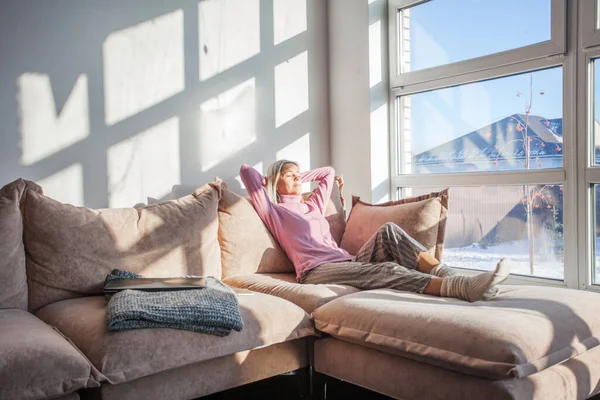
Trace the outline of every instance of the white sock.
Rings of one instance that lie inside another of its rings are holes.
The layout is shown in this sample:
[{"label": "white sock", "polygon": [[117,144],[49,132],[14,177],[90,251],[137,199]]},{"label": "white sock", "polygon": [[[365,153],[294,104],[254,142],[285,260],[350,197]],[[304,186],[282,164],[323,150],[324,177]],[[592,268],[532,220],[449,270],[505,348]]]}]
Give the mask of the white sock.
[{"label": "white sock", "polygon": [[443,278],[457,274],[457,272],[449,266],[443,263],[440,263],[432,269],[430,270],[429,274],[435,276]]},{"label": "white sock", "polygon": [[509,260],[505,259],[501,259],[498,263],[494,271],[482,273],[471,277],[459,275],[454,275],[443,278],[440,294],[445,297],[453,297],[458,298],[472,302],[482,300],[487,300],[494,297],[498,292],[498,288],[494,287],[508,278],[512,266]]}]

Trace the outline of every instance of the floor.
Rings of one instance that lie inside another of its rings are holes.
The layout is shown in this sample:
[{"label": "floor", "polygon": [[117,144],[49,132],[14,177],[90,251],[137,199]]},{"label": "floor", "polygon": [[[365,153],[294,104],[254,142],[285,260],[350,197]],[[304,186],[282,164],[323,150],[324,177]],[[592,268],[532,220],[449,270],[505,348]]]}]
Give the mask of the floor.
[{"label": "floor", "polygon": [[[275,377],[204,397],[197,400],[278,400],[282,399],[289,400],[319,400],[317,396],[311,397],[308,391],[308,383],[302,388],[299,387],[299,380],[297,376],[291,375],[281,375]],[[391,400],[391,398],[367,390],[351,384],[333,379],[328,381],[327,388],[327,400],[357,399],[366,400]]]},{"label": "floor", "polygon": [[358,399],[365,400],[393,400],[391,397],[385,396],[360,387],[334,379],[328,382],[326,400]]},{"label": "floor", "polygon": [[[299,386],[300,381],[296,375],[282,375],[243,386],[204,397],[196,400],[278,400],[282,399],[289,400],[321,400],[317,395],[311,396],[308,392],[308,385],[306,382],[300,384],[304,387]],[[326,400],[350,400],[354,399],[367,400],[394,400],[391,398],[336,379],[329,379],[327,385],[327,393]],[[588,399],[591,400],[600,400],[600,394]]]}]

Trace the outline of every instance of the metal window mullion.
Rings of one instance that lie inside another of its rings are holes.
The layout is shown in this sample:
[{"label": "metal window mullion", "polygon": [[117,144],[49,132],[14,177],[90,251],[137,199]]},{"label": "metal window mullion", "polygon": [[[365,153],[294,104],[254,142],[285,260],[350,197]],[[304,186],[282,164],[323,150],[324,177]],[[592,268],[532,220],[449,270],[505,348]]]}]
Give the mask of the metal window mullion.
[{"label": "metal window mullion", "polygon": [[440,187],[453,186],[458,187],[512,185],[564,184],[565,180],[565,171],[562,169],[554,169],[550,170],[535,170],[496,172],[462,173],[454,174],[426,174],[396,175],[393,180],[396,188],[401,187]]},{"label": "metal window mullion", "polygon": [[551,42],[559,49],[561,49],[563,54],[567,52],[567,31],[568,27],[567,22],[567,17],[569,13],[567,8],[569,7],[567,0],[552,0],[551,7]]},{"label": "metal window mullion", "polygon": [[505,52],[495,54],[471,60],[462,61],[437,67],[396,75],[391,77],[391,84],[393,87],[404,86],[427,83],[446,77],[453,77],[458,79],[465,75],[482,73],[491,69],[511,66],[511,65],[538,61],[542,63],[547,60],[558,57],[563,54],[563,50],[558,48],[554,43],[549,41],[540,44],[536,44]]},{"label": "metal window mullion", "polygon": [[398,154],[398,145],[399,143],[397,135],[399,131],[399,120],[398,111],[400,99],[390,92],[389,99],[389,103],[391,106],[389,110],[389,124],[388,134],[390,146],[389,149],[390,154],[389,158],[390,162],[389,167],[389,176],[393,178],[389,180],[389,186],[390,199],[395,200],[397,199],[397,193],[393,177],[399,173],[398,168],[399,155]]},{"label": "metal window mullion", "polygon": [[457,76],[451,76],[438,79],[437,80],[394,87],[390,81],[391,89],[396,95],[405,95],[467,84],[475,82],[488,80],[533,71],[560,66],[564,63],[564,56],[558,56],[554,58],[547,58],[497,67]]},{"label": "metal window mullion", "polygon": [[[563,241],[564,251],[563,255],[564,269],[564,281],[568,288],[579,289],[580,279],[578,264],[578,243],[577,230],[578,226],[576,205],[578,197],[577,191],[578,187],[577,180],[577,139],[576,135],[577,129],[577,57],[577,35],[569,35],[570,41],[568,47],[565,36],[563,46],[568,49],[563,66],[562,130],[563,165],[565,172],[565,182],[563,188]],[[569,29],[576,32],[577,20],[576,10],[577,6],[571,3],[562,18],[563,31]],[[553,30],[554,25],[555,10],[553,7]],[[568,22],[565,15],[571,16]],[[557,34],[553,31],[553,37]]]},{"label": "metal window mullion", "polygon": [[406,8],[411,7],[424,3],[426,3],[433,0],[389,0],[390,5],[395,8],[394,9],[394,10]]},{"label": "metal window mullion", "polygon": [[585,179],[586,185],[594,184],[596,183],[600,183],[600,168],[595,167],[591,167],[585,170]]},{"label": "metal window mullion", "polygon": [[392,79],[398,75],[399,67],[398,61],[399,61],[398,55],[400,54],[398,31],[398,20],[399,18],[396,5],[394,0],[389,0],[388,5],[388,49],[389,71],[390,87],[392,87]]}]

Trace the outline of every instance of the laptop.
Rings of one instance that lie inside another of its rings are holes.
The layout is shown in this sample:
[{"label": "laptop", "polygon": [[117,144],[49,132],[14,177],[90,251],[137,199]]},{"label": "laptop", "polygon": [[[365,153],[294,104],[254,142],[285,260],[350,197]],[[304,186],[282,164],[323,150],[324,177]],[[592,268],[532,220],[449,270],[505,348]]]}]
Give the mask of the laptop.
[{"label": "laptop", "polygon": [[206,282],[204,277],[187,278],[117,278],[107,281],[104,286],[104,293],[109,294],[113,294],[123,290],[129,289],[154,292],[161,291],[172,291],[198,289],[206,288]]}]

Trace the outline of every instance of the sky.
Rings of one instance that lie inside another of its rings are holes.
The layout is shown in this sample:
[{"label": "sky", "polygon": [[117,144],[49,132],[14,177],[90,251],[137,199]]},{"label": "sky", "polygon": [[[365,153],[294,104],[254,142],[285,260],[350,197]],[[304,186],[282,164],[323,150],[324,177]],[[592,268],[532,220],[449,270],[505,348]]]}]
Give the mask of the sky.
[{"label": "sky", "polygon": [[[418,70],[495,53],[549,40],[550,36],[550,18],[551,0],[435,0],[410,8],[410,28],[411,70]],[[533,101],[532,114],[550,118],[562,118],[562,67],[550,69],[429,92],[411,95],[411,120],[413,153],[417,154],[516,113],[523,113],[529,100],[530,78],[533,78]]]}]

